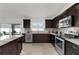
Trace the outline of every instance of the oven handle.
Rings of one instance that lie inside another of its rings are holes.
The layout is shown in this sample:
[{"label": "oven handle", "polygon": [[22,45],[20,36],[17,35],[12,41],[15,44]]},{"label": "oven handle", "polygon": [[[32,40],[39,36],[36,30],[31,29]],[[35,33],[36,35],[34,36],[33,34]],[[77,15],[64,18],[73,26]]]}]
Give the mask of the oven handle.
[{"label": "oven handle", "polygon": [[62,41],[64,41],[64,39],[58,37],[54,37]]}]

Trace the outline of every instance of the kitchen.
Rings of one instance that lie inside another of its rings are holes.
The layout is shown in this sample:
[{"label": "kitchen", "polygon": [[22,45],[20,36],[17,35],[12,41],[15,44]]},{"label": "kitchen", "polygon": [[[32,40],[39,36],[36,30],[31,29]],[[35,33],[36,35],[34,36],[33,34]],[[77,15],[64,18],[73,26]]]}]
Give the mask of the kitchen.
[{"label": "kitchen", "polygon": [[[72,45],[72,43],[73,43],[77,44],[78,42],[77,43],[79,36],[78,38],[79,33],[78,29],[79,30],[77,22],[78,22],[78,20],[74,20],[76,17],[77,19],[78,12],[78,8],[77,10],[78,6],[79,5],[75,5],[73,6],[67,10],[62,14],[55,18],[54,19],[54,20],[49,19],[45,20],[46,25],[45,26],[47,30],[48,30],[50,31],[46,31],[48,32],[47,35],[47,36],[44,37],[43,35],[45,35],[43,34],[45,33],[46,36],[46,33],[47,32],[44,32],[42,35],[38,30],[38,32],[36,35],[35,32],[32,36],[33,38],[31,39],[35,41],[32,42],[37,43],[47,43],[51,42],[51,44],[53,40],[53,43],[56,43],[52,45],[55,45],[56,50],[60,53],[58,54],[70,54],[68,55],[75,54],[79,54],[77,52],[79,51],[75,52],[70,50],[72,48],[73,48],[74,51],[74,48],[72,47],[70,49],[68,49],[66,45],[66,47],[65,47],[65,43],[67,46],[67,44],[68,42],[66,41],[70,41],[69,45],[70,43]],[[57,34],[54,33],[57,33],[58,30],[58,35],[60,37],[56,37],[56,41],[55,38],[52,40],[51,39],[51,35],[52,33],[53,37],[57,36]],[[52,30],[50,28],[53,28],[53,33]],[[59,40],[60,38],[60,41],[57,42],[57,40]],[[67,48],[67,50],[69,51],[65,51],[66,48]],[[46,40],[43,41],[43,39],[47,39]],[[78,47],[74,47],[77,49],[78,49]],[[48,39],[45,38],[50,37]],[[52,24],[53,22],[53,26]],[[56,42],[54,42],[55,40]],[[59,43],[61,44],[58,44]]]},{"label": "kitchen", "polygon": [[[25,54],[24,55],[32,54],[36,54],[40,55],[38,54],[59,55],[79,55],[79,25],[79,4],[77,3],[56,3],[52,4],[54,3],[48,4],[33,4],[29,3],[31,4],[0,4],[1,5],[0,10],[1,10],[0,13],[5,12],[5,14],[0,14],[0,41],[1,39],[0,44],[0,55],[21,55]],[[39,51],[42,53],[37,53],[40,52],[35,49],[36,48],[41,50],[43,51]],[[53,48],[48,49],[49,45],[51,47]],[[54,12],[58,14],[51,14],[52,12],[54,13]],[[47,50],[45,51],[43,54],[43,52],[46,48]],[[22,12],[20,11],[22,11],[22,8],[24,12]],[[34,51],[36,50],[37,52],[35,53]],[[41,14],[40,11],[40,10],[42,10]],[[47,16],[48,17],[43,17],[43,16]],[[48,51],[50,51],[48,54],[48,52],[45,52]],[[46,14],[50,14],[49,16]],[[17,13],[14,13],[12,12],[16,12]],[[17,12],[20,12],[20,13],[20,14],[18,13]],[[31,50],[32,49],[32,52],[30,52]],[[36,7],[37,9],[37,10],[35,9]],[[53,18],[50,17],[53,16]],[[48,47],[45,47],[46,45]],[[47,9],[46,11],[44,10]],[[63,12],[58,12],[61,11]],[[40,17],[37,16],[39,15]],[[31,47],[29,46],[32,45]],[[43,49],[44,46],[45,48]],[[39,5],[39,9],[38,7]],[[53,9],[54,7],[54,11]],[[27,9],[27,13],[26,11]],[[35,14],[34,12],[35,10]],[[31,48],[33,47],[33,49]],[[14,52],[13,50],[14,48]],[[25,8],[26,7],[28,8]],[[14,9],[11,9],[12,8]],[[25,16],[26,15],[28,16]],[[3,17],[4,16],[6,17]],[[29,17],[30,16],[32,17]],[[53,50],[51,51],[50,50]],[[26,53],[27,52],[29,53]]]}]

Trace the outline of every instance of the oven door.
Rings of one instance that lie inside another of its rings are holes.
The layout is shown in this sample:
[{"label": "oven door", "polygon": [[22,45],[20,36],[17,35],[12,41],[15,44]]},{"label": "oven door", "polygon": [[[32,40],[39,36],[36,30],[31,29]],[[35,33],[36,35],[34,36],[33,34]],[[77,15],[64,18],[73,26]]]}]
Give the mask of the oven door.
[{"label": "oven door", "polygon": [[58,53],[64,55],[64,40],[58,37],[55,37],[55,46]]}]

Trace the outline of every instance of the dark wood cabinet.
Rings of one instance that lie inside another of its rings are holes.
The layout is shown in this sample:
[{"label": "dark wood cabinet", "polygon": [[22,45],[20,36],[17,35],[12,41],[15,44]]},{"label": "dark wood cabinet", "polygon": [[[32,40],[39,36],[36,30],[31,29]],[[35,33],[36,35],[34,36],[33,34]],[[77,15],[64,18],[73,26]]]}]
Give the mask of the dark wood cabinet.
[{"label": "dark wood cabinet", "polygon": [[22,42],[23,43],[25,43],[25,33],[23,33]]},{"label": "dark wood cabinet", "polygon": [[76,4],[72,6],[61,14],[54,18],[53,20],[59,22],[59,20],[63,19],[64,18],[69,16],[73,16],[74,18],[74,26],[72,26],[72,27],[76,26],[74,27],[79,27],[79,3]]},{"label": "dark wood cabinet", "polygon": [[22,38],[24,37],[21,37],[17,39],[17,44],[18,42],[17,46],[18,44],[17,49],[17,51],[19,55],[22,49]]},{"label": "dark wood cabinet", "polygon": [[1,46],[0,47],[0,55],[19,55],[22,49],[22,37],[18,38],[12,41],[5,44]]},{"label": "dark wood cabinet", "polygon": [[33,43],[50,43],[50,34],[33,34],[32,37]]},{"label": "dark wood cabinet", "polygon": [[57,28],[58,26],[58,21],[56,20],[45,20],[45,27],[48,28]]},{"label": "dark wood cabinet", "polygon": [[55,45],[55,35],[50,34],[51,43],[52,43],[54,47]]},{"label": "dark wood cabinet", "polygon": [[79,55],[79,46],[75,44],[68,41],[66,41],[65,52],[66,55]]},{"label": "dark wood cabinet", "polygon": [[28,19],[23,19],[23,27],[26,28],[30,28],[30,21],[32,20]]},{"label": "dark wood cabinet", "polygon": [[59,21],[57,20],[53,20],[53,22],[52,23],[54,24],[52,24],[53,28],[58,28],[58,25]]},{"label": "dark wood cabinet", "polygon": [[0,47],[1,51],[0,55],[1,54],[2,55],[12,55],[13,53],[13,55],[17,54],[17,41],[15,40],[13,41],[8,43]]},{"label": "dark wood cabinet", "polygon": [[53,28],[53,25],[52,20],[45,20],[45,27],[48,28]]}]

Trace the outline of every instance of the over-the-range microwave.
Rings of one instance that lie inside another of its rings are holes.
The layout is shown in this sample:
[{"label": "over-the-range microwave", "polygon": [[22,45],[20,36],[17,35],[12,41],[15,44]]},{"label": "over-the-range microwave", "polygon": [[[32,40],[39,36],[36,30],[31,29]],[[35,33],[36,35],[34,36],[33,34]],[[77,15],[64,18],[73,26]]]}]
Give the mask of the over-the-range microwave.
[{"label": "over-the-range microwave", "polygon": [[74,16],[69,16],[64,18],[60,20],[59,21],[59,28],[68,27],[74,26]]}]

